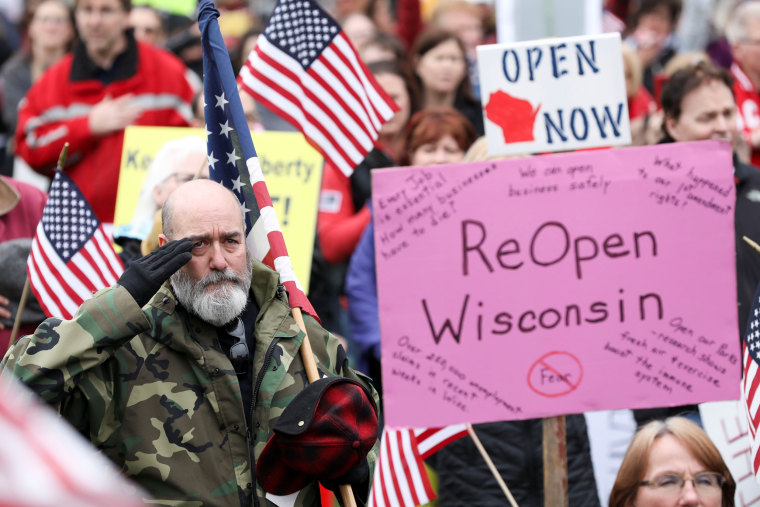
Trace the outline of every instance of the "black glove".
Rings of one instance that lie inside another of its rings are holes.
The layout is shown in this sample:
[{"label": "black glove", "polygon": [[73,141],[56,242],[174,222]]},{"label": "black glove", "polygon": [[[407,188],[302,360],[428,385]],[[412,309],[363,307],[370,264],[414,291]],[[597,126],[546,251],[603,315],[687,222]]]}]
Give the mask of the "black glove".
[{"label": "black glove", "polygon": [[188,238],[175,241],[171,241],[145,256],[132,262],[118,280],[118,284],[125,288],[141,307],[148,303],[153,296],[167,279],[190,260],[192,256],[190,252],[194,243]]},{"label": "black glove", "polygon": [[369,493],[369,468],[366,457],[361,463],[350,470],[345,474],[339,477],[331,479],[319,479],[319,482],[326,488],[336,493],[336,496],[340,497],[339,490],[340,486],[346,484],[351,485],[354,492],[355,497],[360,498],[367,498]]}]

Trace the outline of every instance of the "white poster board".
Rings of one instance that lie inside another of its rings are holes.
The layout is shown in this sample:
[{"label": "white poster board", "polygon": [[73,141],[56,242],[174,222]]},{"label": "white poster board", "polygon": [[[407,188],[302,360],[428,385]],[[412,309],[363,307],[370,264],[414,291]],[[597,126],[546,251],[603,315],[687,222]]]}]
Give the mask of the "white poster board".
[{"label": "white poster board", "polygon": [[602,15],[603,11],[602,0],[543,0],[530,2],[522,0],[499,0],[494,2],[497,21],[497,35],[498,41],[504,43],[538,39],[548,37],[559,37],[596,34],[602,32]]},{"label": "white poster board", "polygon": [[735,505],[739,507],[760,506],[760,485],[753,475],[749,432],[745,415],[740,407],[741,401],[707,402],[699,405],[700,413],[703,426],[709,437],[718,448],[732,475],[737,485],[735,497]]},{"label": "white poster board", "polygon": [[484,45],[477,47],[481,92],[489,154],[493,156],[550,152],[630,144],[631,138],[619,33],[574,37],[507,44]]}]

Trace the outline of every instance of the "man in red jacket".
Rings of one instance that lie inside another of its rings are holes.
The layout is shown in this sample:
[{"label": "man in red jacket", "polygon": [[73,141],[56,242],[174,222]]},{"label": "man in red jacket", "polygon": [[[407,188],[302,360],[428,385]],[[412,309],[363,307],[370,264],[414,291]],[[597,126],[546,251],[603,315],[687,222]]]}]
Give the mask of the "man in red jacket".
[{"label": "man in red jacket", "polygon": [[101,221],[107,224],[113,221],[124,128],[129,125],[187,126],[192,116],[191,103],[193,92],[184,64],[168,52],[136,41],[129,29],[130,0],[75,0],[75,18],[80,41],[73,51],[52,67],[33,85],[20,105],[18,126],[16,132],[17,154],[39,173],[51,175],[64,142],[70,142],[70,147],[66,170],[81,189]]},{"label": "man in red jacket", "polygon": [[744,139],[751,149],[751,164],[760,167],[760,95],[758,91],[760,87],[760,1],[748,1],[738,7],[734,12],[726,30],[726,34],[729,41],[734,59],[731,69],[731,73],[734,79],[733,89],[737,104],[739,124]]}]

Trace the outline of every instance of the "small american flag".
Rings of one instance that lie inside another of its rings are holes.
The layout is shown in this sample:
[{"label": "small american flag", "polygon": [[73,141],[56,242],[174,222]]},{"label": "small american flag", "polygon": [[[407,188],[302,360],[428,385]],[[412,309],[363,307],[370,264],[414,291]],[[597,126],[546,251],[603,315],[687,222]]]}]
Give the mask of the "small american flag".
[{"label": "small american flag", "polygon": [[254,257],[276,270],[288,292],[291,306],[299,307],[316,318],[316,314],[293,270],[281,230],[251,137],[238,93],[233,69],[216,18],[220,15],[211,0],[203,0],[200,5],[199,16],[203,54],[205,117],[210,177],[234,191],[246,216],[246,227],[247,243]]},{"label": "small american flag", "polygon": [[743,371],[742,392],[751,438],[752,464],[755,476],[760,482],[760,454],[759,450],[760,444],[758,437],[758,428],[760,424],[760,396],[758,396],[758,388],[760,384],[760,376],[759,372],[760,364],[760,286],[754,297],[747,328],[742,340]]},{"label": "small american flag", "polygon": [[27,263],[27,270],[31,288],[47,316],[68,319],[72,318],[81,304],[95,292],[115,284],[123,271],[123,266],[92,209],[74,182],[63,171],[57,170],[49,192],[49,197],[43,212],[42,219],[37,228]]},{"label": "small american flag", "polygon": [[348,176],[372,148],[382,126],[399,108],[377,83],[335,21],[321,8],[310,0],[279,0],[263,33],[259,36],[256,49],[250,54],[238,77],[241,87],[258,102],[264,105],[298,128],[327,161]]},{"label": "small american flag", "polygon": [[467,435],[468,432],[466,424],[457,424],[439,428],[414,429],[418,445],[418,449],[422,458],[426,459],[442,448],[456,440]]},{"label": "small american flag", "polygon": [[404,428],[394,429],[385,428],[382,437],[380,450],[374,473],[369,502],[369,507],[415,507],[429,503],[435,496],[424,466],[423,461],[446,445],[467,434],[466,424],[459,424],[441,428],[415,429]]}]

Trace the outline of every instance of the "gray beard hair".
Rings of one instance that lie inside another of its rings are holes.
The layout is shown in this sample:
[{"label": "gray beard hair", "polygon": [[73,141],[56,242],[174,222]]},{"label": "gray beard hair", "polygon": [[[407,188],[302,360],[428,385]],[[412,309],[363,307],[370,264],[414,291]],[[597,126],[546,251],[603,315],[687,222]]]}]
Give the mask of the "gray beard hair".
[{"label": "gray beard hair", "polygon": [[[229,268],[222,271],[213,271],[200,280],[194,280],[181,269],[173,274],[170,280],[171,285],[179,303],[201,319],[217,327],[221,327],[240,315],[245,308],[251,283],[252,265],[249,260],[246,273],[240,274]],[[226,280],[232,281],[232,284],[226,283],[211,290],[205,290],[209,285]]]}]

